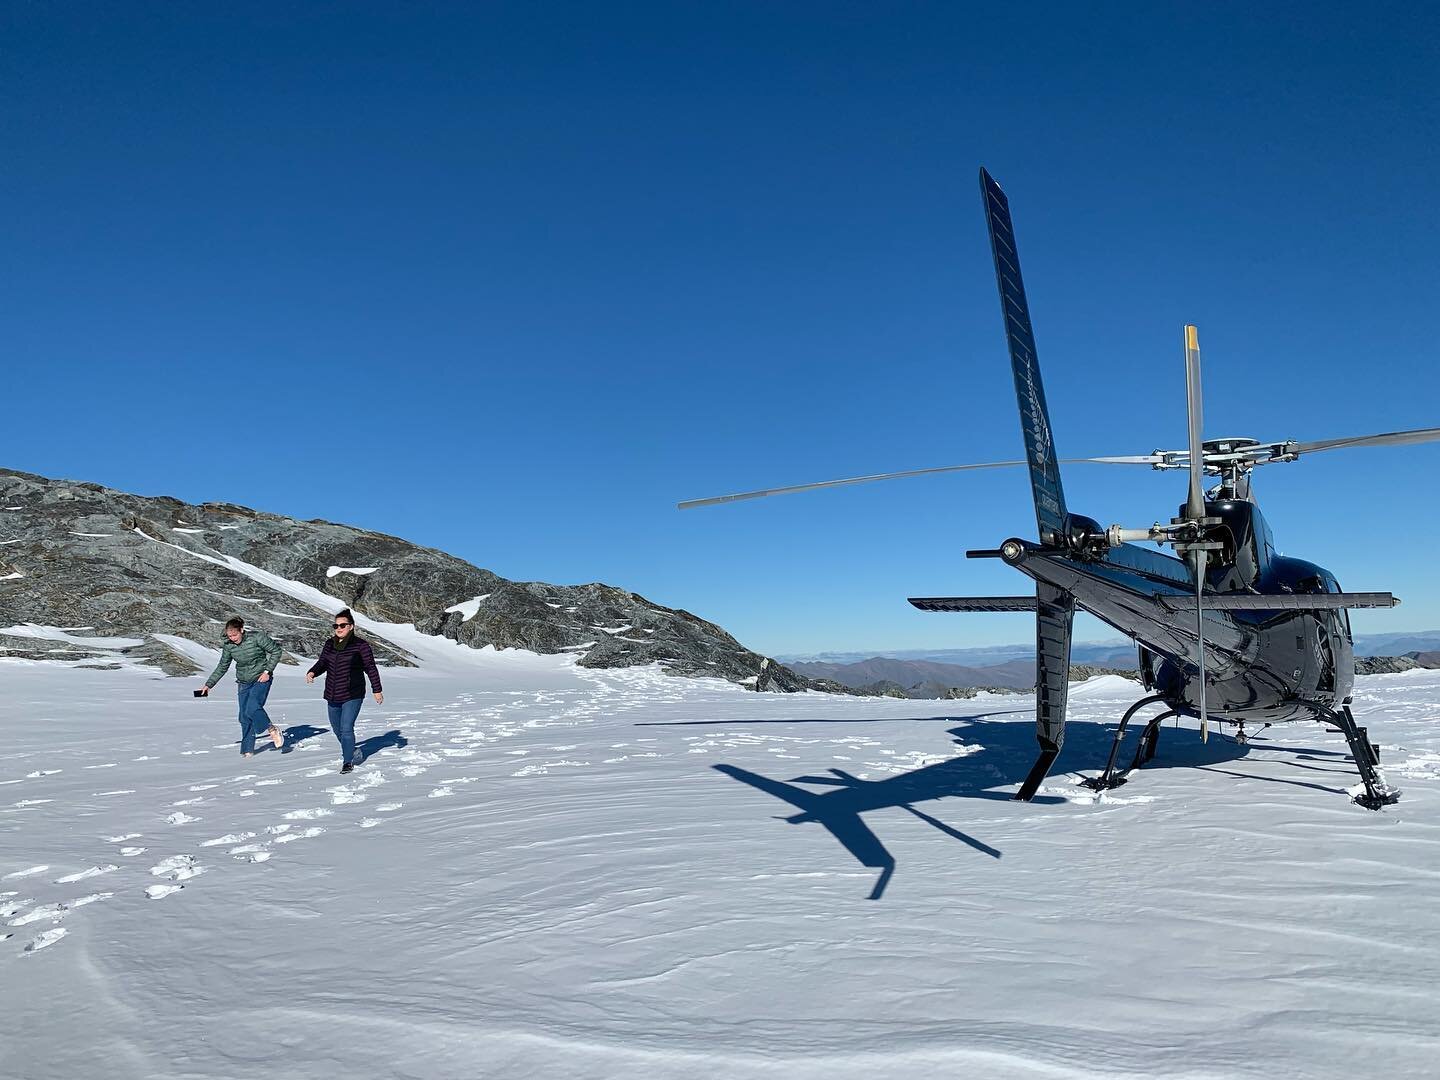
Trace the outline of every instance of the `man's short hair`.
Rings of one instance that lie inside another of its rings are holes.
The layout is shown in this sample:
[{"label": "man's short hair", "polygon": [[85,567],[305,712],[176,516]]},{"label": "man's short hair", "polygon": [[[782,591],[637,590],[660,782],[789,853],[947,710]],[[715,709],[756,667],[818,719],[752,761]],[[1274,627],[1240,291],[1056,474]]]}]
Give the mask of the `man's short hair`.
[{"label": "man's short hair", "polygon": [[244,620],[238,616],[230,618],[224,626],[227,631],[231,629],[239,630],[243,630],[244,626]]}]

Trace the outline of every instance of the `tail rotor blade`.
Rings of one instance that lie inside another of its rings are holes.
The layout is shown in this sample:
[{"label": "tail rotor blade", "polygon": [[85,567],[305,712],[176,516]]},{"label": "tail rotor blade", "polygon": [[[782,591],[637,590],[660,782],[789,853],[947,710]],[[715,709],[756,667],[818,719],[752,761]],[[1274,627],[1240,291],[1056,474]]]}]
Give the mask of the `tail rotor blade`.
[{"label": "tail rotor blade", "polygon": [[1185,351],[1189,445],[1190,484],[1186,507],[1186,516],[1194,520],[1204,516],[1203,491],[1202,487],[1204,466],[1202,429],[1203,425],[1200,362],[1197,328],[1193,325],[1185,325]]},{"label": "tail rotor blade", "polygon": [[1040,541],[1047,545],[1058,543],[1064,531],[1067,514],[1054,442],[1035,347],[1033,329],[1023,282],[1008,201],[999,184],[982,168],[979,176],[990,239],[1023,436],[1030,467],[1032,489]]}]

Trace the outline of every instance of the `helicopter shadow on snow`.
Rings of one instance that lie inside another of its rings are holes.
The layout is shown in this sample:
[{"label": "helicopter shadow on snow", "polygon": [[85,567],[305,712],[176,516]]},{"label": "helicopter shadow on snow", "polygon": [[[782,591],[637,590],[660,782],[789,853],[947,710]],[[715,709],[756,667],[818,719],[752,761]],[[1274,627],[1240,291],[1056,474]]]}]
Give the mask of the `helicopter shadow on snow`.
[{"label": "helicopter shadow on snow", "polygon": [[[804,774],[783,782],[731,764],[714,765],[717,771],[790,804],[800,812],[782,818],[790,824],[816,823],[828,831],[860,864],[881,871],[868,899],[881,899],[895,871],[897,861],[861,815],[871,811],[898,807],[987,857],[1000,859],[1001,850],[917,808],[916,804],[946,799],[1011,801],[1015,786],[1032,764],[1037,751],[1033,724],[992,719],[1004,712],[908,719],[912,722],[945,722],[965,754],[880,780],[866,780],[841,769],[831,768],[824,774]],[[1219,772],[1247,755],[1253,746],[1217,736],[1202,744],[1194,727],[1162,733],[1157,754],[1131,781],[1143,783],[1145,775],[1167,767],[1198,768]],[[1094,775],[1104,768],[1116,726],[1114,722],[1070,721],[1061,764]],[[1118,766],[1129,765],[1139,733],[1131,731],[1121,745]],[[1239,777],[1334,790],[1318,784],[1231,772]],[[1063,804],[1070,800],[1042,790],[1031,804]],[[1330,752],[1286,747],[1290,753],[1320,761]],[[830,724],[840,720],[756,720],[749,723]],[[727,726],[742,726],[746,721],[726,721]]]}]

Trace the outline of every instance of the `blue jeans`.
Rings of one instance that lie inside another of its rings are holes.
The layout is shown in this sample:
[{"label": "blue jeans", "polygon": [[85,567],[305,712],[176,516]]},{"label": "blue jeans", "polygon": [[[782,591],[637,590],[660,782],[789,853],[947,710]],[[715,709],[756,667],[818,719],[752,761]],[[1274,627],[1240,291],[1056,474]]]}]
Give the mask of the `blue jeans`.
[{"label": "blue jeans", "polygon": [[241,754],[254,753],[256,737],[264,735],[272,724],[264,707],[273,679],[263,682],[237,683],[239,718],[241,729]]},{"label": "blue jeans", "polygon": [[352,763],[356,755],[356,748],[354,730],[356,719],[364,700],[362,696],[339,703],[327,703],[330,725],[340,744],[342,751],[342,759],[344,763]]}]

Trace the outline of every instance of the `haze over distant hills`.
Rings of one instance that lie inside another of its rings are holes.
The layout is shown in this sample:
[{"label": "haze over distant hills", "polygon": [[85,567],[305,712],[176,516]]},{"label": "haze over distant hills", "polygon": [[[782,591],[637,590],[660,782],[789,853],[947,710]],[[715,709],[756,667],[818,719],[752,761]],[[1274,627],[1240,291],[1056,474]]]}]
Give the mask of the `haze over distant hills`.
[{"label": "haze over distant hills", "polygon": [[[785,662],[796,672],[809,678],[829,680],[855,689],[919,698],[951,697],[955,688],[999,688],[1029,691],[1035,682],[1034,647],[1023,643],[990,647],[946,650],[899,650],[889,654],[823,653],[802,658],[788,657]],[[1383,661],[1358,666],[1366,671],[1401,670],[1406,666],[1440,667],[1440,630],[1404,633],[1356,636],[1356,658],[1384,657]],[[1131,671],[1137,668],[1136,646],[1124,639],[1102,642],[1075,643],[1072,648],[1072,678],[1084,677],[1100,669]]]},{"label": "haze over distant hills", "polygon": [[[826,651],[777,655],[775,659],[787,664],[851,664],[877,658],[933,662],[981,667],[1005,663],[1013,660],[1034,658],[1034,643],[1021,642],[999,645],[953,649],[915,649],[855,651]],[[1440,650],[1440,629],[1387,634],[1356,635],[1355,652],[1357,656],[1399,655],[1410,652]],[[1074,642],[1072,646],[1072,662],[1100,665],[1134,663],[1136,646],[1124,637],[1102,641]]]}]

